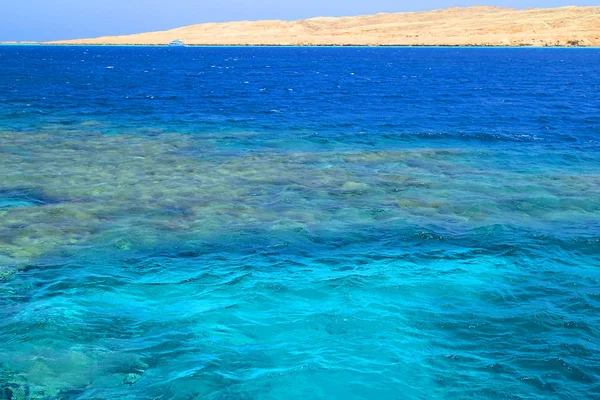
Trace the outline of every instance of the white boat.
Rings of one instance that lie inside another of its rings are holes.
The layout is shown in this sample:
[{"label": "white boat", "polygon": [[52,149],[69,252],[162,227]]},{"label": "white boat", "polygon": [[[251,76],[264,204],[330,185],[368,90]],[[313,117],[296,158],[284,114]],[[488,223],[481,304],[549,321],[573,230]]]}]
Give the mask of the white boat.
[{"label": "white boat", "polygon": [[186,43],[181,40],[174,40],[168,44],[168,46],[173,47],[182,47],[187,46]]}]

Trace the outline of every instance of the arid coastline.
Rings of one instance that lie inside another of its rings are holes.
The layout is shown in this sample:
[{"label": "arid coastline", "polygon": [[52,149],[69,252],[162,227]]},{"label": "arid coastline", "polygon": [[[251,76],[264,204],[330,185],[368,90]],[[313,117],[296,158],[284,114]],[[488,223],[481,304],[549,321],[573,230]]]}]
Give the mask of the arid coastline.
[{"label": "arid coastline", "polygon": [[582,7],[540,8],[521,10],[488,6],[463,8],[457,7],[433,11],[368,15],[352,17],[320,17],[295,21],[248,21],[198,24],[169,30],[128,35],[56,41],[47,44],[118,45],[164,45],[179,39],[188,45],[241,45],[292,46],[304,45],[323,46],[348,46],[357,45],[392,46],[600,46],[600,7]]}]

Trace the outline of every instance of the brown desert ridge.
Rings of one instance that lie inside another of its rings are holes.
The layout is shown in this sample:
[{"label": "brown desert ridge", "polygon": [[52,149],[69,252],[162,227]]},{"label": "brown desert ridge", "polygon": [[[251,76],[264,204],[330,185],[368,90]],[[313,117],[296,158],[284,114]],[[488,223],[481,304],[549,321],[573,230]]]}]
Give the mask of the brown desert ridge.
[{"label": "brown desert ridge", "polygon": [[433,11],[392,13],[347,17],[320,17],[294,21],[273,20],[199,24],[169,30],[128,35],[48,42],[47,44],[110,45],[165,45],[178,39],[188,45],[267,45],[288,46],[303,45],[324,46],[328,45],[409,46],[600,46],[600,7],[582,7],[572,6],[556,8],[515,9],[490,6],[475,6],[464,8],[456,7]]}]

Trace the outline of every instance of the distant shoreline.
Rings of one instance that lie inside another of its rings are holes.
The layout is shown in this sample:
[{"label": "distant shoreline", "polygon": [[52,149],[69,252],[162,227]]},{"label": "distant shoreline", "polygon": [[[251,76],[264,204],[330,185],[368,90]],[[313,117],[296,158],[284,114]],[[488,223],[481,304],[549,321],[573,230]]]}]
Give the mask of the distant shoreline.
[{"label": "distant shoreline", "polygon": [[277,45],[267,44],[263,45],[257,44],[235,44],[231,45],[227,44],[192,44],[184,46],[173,47],[166,44],[80,44],[34,43],[6,43],[0,42],[0,46],[8,47],[12,46],[16,47],[20,46],[25,47],[120,47],[139,47],[184,48],[224,48],[228,47],[243,48],[250,48],[254,47],[263,48],[343,48],[444,48],[477,48],[500,49],[504,48],[521,49],[600,49],[600,45],[587,46],[577,45],[558,45],[550,46],[528,45],[456,45],[452,44],[444,45],[404,45],[400,44],[370,45],[356,45],[352,44],[346,45],[340,45],[336,44],[332,45],[327,44],[321,45]]},{"label": "distant shoreline", "polygon": [[488,6],[458,7],[422,12],[386,13],[348,17],[319,17],[294,21],[271,20],[197,24],[169,30],[126,35],[45,42],[41,44],[64,45],[166,45],[173,42],[193,46],[289,46],[316,47],[324,46],[411,47],[458,47],[600,47],[600,10],[599,6],[519,9]]}]

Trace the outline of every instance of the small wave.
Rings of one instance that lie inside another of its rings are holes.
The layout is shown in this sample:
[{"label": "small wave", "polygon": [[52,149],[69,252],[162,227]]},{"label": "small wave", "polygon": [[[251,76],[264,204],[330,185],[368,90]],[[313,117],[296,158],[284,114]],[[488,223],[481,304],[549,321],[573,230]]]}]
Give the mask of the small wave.
[{"label": "small wave", "polygon": [[546,141],[549,139],[530,134],[502,133],[497,133],[479,132],[475,133],[455,132],[437,132],[418,131],[414,132],[385,133],[381,136],[392,139],[397,138],[405,138],[434,139],[452,139],[469,140],[489,142],[499,141],[508,142],[535,142]]}]

